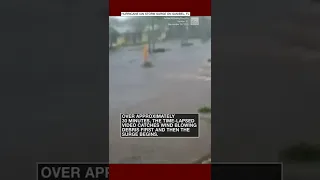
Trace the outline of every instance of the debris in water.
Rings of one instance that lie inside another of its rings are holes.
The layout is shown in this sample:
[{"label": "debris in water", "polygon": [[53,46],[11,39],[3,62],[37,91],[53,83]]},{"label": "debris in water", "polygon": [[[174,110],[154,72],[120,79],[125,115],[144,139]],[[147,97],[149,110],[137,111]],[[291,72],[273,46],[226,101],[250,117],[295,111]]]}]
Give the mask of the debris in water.
[{"label": "debris in water", "polygon": [[142,67],[146,68],[150,68],[154,66],[153,65],[150,61],[145,61],[142,65]]},{"label": "debris in water", "polygon": [[119,163],[124,163],[129,164],[133,163],[131,164],[136,163],[140,163],[138,164],[142,163],[142,157],[140,156],[131,156],[133,157],[128,157],[121,160],[120,161]]}]

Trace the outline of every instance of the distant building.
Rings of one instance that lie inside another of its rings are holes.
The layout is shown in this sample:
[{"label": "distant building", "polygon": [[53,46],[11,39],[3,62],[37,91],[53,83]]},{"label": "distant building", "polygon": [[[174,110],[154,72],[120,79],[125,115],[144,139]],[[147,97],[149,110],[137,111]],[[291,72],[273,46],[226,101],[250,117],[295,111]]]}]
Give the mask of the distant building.
[{"label": "distant building", "polygon": [[162,40],[166,38],[166,36],[167,28],[161,29],[159,25],[154,25],[154,27],[148,26],[145,27],[140,30],[138,30],[134,28],[127,25],[123,25],[121,26],[114,26],[109,28],[110,45],[109,46],[111,47],[125,45],[132,45],[136,44],[147,43],[148,41],[148,37],[149,33],[153,30],[154,35],[156,36],[158,40]]},{"label": "distant building", "polygon": [[161,28],[159,25],[155,24],[153,28],[151,25],[145,27],[143,32],[146,37],[146,41],[148,41],[148,33],[153,31],[154,35],[156,36],[157,40],[160,40],[161,41],[166,39],[167,35],[167,33],[169,29],[167,26],[165,26]]},{"label": "distant building", "polygon": [[122,26],[120,27],[115,27],[115,29],[119,32],[120,36],[118,41],[122,41],[118,43],[127,44],[135,44],[140,43],[142,35],[140,34],[143,33],[138,31],[134,28],[129,26]]}]

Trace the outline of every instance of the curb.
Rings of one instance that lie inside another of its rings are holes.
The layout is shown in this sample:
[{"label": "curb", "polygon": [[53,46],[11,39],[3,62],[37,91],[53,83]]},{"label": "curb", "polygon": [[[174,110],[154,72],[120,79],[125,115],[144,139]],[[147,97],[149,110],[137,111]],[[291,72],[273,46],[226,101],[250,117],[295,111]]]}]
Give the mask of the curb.
[{"label": "curb", "polygon": [[[203,156],[197,160],[192,163],[193,164],[211,164],[211,153],[208,154]],[[200,120],[204,120],[210,123],[211,123],[211,112],[210,114],[206,114],[200,113]]]},{"label": "curb", "polygon": [[200,158],[192,163],[193,164],[211,164],[211,154],[212,153],[208,154]]}]

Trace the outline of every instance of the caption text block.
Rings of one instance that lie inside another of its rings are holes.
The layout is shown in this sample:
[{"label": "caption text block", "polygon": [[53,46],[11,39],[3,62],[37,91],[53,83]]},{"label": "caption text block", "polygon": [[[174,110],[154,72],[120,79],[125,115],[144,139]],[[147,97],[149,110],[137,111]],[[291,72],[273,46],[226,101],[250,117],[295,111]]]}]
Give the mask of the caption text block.
[{"label": "caption text block", "polygon": [[199,114],[120,114],[121,124],[121,137],[125,138],[126,137],[176,137],[174,138],[181,137],[199,137]]}]

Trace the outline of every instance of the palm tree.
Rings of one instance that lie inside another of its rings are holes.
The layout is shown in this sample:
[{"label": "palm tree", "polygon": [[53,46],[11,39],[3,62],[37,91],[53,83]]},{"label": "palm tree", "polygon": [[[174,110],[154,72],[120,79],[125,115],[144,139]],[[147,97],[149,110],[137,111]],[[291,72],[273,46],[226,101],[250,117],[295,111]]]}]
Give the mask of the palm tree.
[{"label": "palm tree", "polygon": [[[150,21],[151,27],[149,30],[149,35],[148,39],[149,45],[149,51],[152,52],[156,49],[155,46],[158,35],[155,30],[156,23],[154,22],[160,23],[158,22],[164,19],[163,17],[150,17]],[[152,44],[152,50],[150,47]]]},{"label": "palm tree", "polygon": [[156,25],[164,18],[162,17],[134,17],[136,18],[132,18],[128,19],[127,23],[130,23],[133,28],[134,26],[134,28],[137,33],[141,33],[141,35],[144,30],[147,30],[148,37],[148,41],[149,51],[151,54],[155,48],[156,40],[158,35],[156,32]]},{"label": "palm tree", "polygon": [[112,48],[112,44],[116,42],[119,35],[119,31],[118,33],[117,30],[111,26],[109,24],[109,47]]}]

